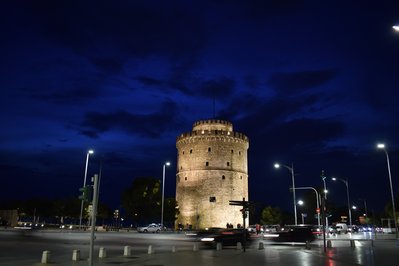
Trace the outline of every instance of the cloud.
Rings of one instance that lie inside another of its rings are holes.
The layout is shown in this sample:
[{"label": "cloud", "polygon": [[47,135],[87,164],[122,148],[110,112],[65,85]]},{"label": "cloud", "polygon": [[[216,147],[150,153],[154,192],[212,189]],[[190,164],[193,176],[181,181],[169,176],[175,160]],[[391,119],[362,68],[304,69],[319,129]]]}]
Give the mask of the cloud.
[{"label": "cloud", "polygon": [[168,101],[163,103],[158,111],[148,114],[132,114],[124,110],[108,113],[90,112],[86,114],[83,122],[80,126],[80,133],[91,138],[98,138],[102,133],[115,130],[119,130],[127,133],[141,136],[147,138],[157,138],[166,133],[164,132],[173,129],[174,122],[177,119],[178,109],[177,105],[173,101]]},{"label": "cloud", "polygon": [[234,89],[235,85],[235,81],[229,78],[223,77],[222,77],[218,79],[208,80],[200,84],[199,93],[201,95],[210,98],[216,97],[217,98],[224,98],[227,96],[231,95]]},{"label": "cloud", "polygon": [[[88,87],[79,87],[81,88],[76,88],[69,90],[61,90],[53,89],[56,91],[42,90],[44,89],[38,90],[30,90],[31,92],[30,96],[35,99],[37,99],[52,102],[68,104],[72,103],[76,103],[78,102],[96,98],[100,96],[101,90]],[[22,89],[25,90],[27,89]]]},{"label": "cloud", "polygon": [[269,85],[275,88],[278,93],[292,93],[299,92],[303,90],[310,89],[324,84],[336,77],[338,72],[334,69],[326,69],[328,70],[309,71],[305,71],[289,73],[277,73],[273,74],[269,80]]}]

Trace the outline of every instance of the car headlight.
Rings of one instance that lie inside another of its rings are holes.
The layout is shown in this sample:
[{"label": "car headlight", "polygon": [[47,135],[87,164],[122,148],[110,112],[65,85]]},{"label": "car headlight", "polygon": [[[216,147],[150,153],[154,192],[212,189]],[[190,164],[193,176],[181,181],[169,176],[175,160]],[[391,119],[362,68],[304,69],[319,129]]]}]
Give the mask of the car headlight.
[{"label": "car headlight", "polygon": [[214,238],[202,238],[201,241],[204,242],[210,242],[214,241]]}]

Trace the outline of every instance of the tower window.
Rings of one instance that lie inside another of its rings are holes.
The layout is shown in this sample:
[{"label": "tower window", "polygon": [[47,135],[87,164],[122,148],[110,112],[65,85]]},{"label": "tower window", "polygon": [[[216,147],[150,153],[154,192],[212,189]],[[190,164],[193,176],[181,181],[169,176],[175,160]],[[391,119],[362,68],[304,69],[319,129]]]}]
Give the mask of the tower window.
[{"label": "tower window", "polygon": [[192,154],[193,150],[191,148],[190,150],[190,154]]},{"label": "tower window", "polygon": [[187,181],[187,177],[185,177],[185,181]]},{"label": "tower window", "polygon": [[234,150],[231,150],[232,155],[234,152]]},{"label": "tower window", "polygon": [[209,201],[212,202],[216,202],[216,197],[213,196],[209,198]]},{"label": "tower window", "polygon": [[182,154],[184,155],[185,153],[183,150]]},{"label": "tower window", "polygon": [[227,162],[227,166],[230,166],[230,162]]},{"label": "tower window", "polygon": [[224,174],[222,177],[223,181],[225,178]]},{"label": "tower window", "polygon": [[242,179],[242,176],[240,176],[240,179]]},{"label": "tower window", "polygon": [[208,152],[211,152],[211,147],[208,147]]},{"label": "tower window", "polygon": [[239,155],[241,155],[241,152],[239,150]]},{"label": "tower window", "polygon": [[209,166],[209,162],[206,162],[206,166]]}]

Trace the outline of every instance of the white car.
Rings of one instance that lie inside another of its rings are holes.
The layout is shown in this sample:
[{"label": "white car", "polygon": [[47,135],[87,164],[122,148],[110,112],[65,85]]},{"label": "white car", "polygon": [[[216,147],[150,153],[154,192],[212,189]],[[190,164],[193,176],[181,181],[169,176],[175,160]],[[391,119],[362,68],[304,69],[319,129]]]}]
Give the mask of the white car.
[{"label": "white car", "polygon": [[137,230],[139,233],[148,233],[146,232],[159,233],[161,231],[162,227],[158,224],[152,223],[147,226],[143,227],[138,227]]}]

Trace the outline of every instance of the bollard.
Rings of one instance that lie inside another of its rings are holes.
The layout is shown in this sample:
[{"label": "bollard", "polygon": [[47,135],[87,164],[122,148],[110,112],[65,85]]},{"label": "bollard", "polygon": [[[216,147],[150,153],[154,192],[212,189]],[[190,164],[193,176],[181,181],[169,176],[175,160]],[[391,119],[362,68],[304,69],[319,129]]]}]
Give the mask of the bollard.
[{"label": "bollard", "polygon": [[124,248],[124,252],[123,256],[127,257],[125,256],[131,256],[131,247],[129,246],[125,246]]},{"label": "bollard", "polygon": [[99,252],[99,258],[106,258],[107,257],[106,250],[104,247],[100,247]]},{"label": "bollard", "polygon": [[374,242],[375,241],[371,240],[371,246],[374,247]]},{"label": "bollard", "polygon": [[216,245],[216,250],[219,250],[217,251],[222,250],[222,243],[221,242],[217,242]]},{"label": "bollard", "polygon": [[49,251],[43,251],[42,256],[41,263],[46,264],[50,262],[50,256],[51,252]]},{"label": "bollard", "polygon": [[355,241],[354,240],[350,240],[350,245],[351,247],[355,247]]},{"label": "bollard", "polygon": [[242,243],[241,242],[237,242],[236,250],[237,248],[237,250],[241,250],[242,248]]},{"label": "bollard", "polygon": [[196,243],[194,243],[193,247],[193,251],[198,251],[198,244]]},{"label": "bollard", "polygon": [[259,248],[259,250],[263,250],[264,248],[264,243],[263,242],[259,242],[258,250]]},{"label": "bollard", "polygon": [[148,249],[148,254],[154,254],[154,250],[151,244],[150,246],[149,244]]},{"label": "bollard", "polygon": [[332,242],[333,241],[329,240],[327,242],[327,247],[330,248],[332,247]]},{"label": "bollard", "polygon": [[80,250],[73,250],[72,259],[72,261],[79,261],[80,259]]},{"label": "bollard", "polygon": [[176,251],[176,247],[174,246],[172,246],[172,253],[175,253]]},{"label": "bollard", "polygon": [[306,249],[309,250],[311,249],[310,241],[306,241],[305,246]]}]

